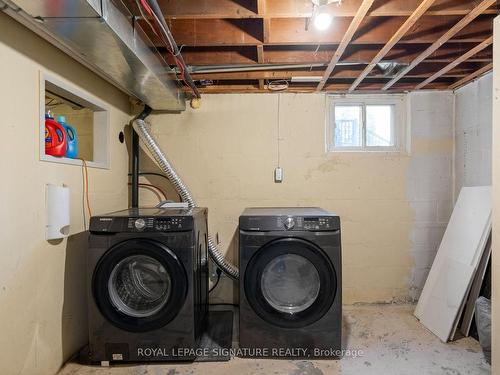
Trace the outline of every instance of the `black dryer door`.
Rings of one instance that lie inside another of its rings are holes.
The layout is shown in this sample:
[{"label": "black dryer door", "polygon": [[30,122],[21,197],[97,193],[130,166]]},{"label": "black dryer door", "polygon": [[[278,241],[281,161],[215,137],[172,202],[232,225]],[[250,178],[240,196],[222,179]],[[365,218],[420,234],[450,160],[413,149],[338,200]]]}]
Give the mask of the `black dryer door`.
[{"label": "black dryer door", "polygon": [[246,297],[253,310],[264,320],[276,326],[287,328],[294,328],[305,327],[320,319],[329,309],[334,301],[336,290],[336,276],[334,267],[324,252],[318,247],[312,243],[298,238],[283,238],[272,241],[261,248],[252,256],[245,271],[244,286]]},{"label": "black dryer door", "polygon": [[109,249],[100,260],[94,272],[92,283],[93,295],[96,303],[101,312],[108,321],[114,325],[127,331],[140,332],[149,331],[162,327],[172,320],[178,313],[185,301],[187,292],[187,276],[184,268],[174,253],[162,243],[146,239],[130,239],[117,244]]}]

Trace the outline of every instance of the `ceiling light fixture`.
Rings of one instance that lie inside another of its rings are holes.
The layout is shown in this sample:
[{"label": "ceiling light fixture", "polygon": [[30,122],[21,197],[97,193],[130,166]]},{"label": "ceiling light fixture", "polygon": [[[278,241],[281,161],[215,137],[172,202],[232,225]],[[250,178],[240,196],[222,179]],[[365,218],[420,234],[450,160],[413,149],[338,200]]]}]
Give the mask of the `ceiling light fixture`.
[{"label": "ceiling light fixture", "polygon": [[318,31],[323,31],[329,28],[332,22],[333,18],[331,14],[327,10],[327,5],[335,3],[340,6],[342,0],[311,0],[313,4],[313,13],[312,18],[314,26]]},{"label": "ceiling light fixture", "polygon": [[317,30],[322,31],[323,31],[329,28],[332,22],[332,17],[330,14],[323,12],[319,12],[314,16],[313,21],[314,26]]}]

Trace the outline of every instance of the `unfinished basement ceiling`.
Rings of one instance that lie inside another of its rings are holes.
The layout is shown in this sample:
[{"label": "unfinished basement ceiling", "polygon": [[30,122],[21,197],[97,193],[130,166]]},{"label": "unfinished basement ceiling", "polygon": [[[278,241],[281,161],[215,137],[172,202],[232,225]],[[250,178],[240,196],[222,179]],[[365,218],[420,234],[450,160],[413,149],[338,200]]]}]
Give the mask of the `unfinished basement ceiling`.
[{"label": "unfinished basement ceiling", "polygon": [[[185,60],[193,69],[193,77],[203,92],[256,92],[268,90],[267,83],[276,80],[288,80],[290,92],[332,91],[337,92],[377,91],[382,90],[395,91],[454,88],[491,69],[493,20],[500,11],[495,0],[342,0],[341,5],[331,4],[322,9],[334,16],[331,26],[325,31],[317,31],[311,21],[313,5],[311,0],[159,0],[160,5]],[[204,72],[202,68],[223,65],[256,67],[260,64],[300,64],[300,67],[265,66],[262,70]],[[140,16],[136,0],[124,0],[134,14]],[[158,38],[151,33],[150,38],[168,55]],[[309,77],[296,82],[292,77]],[[168,56],[173,67],[173,59]]]}]

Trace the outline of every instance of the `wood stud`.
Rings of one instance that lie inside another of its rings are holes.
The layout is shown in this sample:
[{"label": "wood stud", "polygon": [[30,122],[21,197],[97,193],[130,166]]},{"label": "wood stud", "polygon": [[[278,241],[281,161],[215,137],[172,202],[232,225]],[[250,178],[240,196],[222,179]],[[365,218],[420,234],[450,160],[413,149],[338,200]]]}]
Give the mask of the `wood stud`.
[{"label": "wood stud", "polygon": [[[491,43],[485,43],[491,35],[493,18],[500,13],[495,0],[345,0],[341,6],[329,5],[326,9],[335,19],[329,32],[319,32],[310,25],[313,7],[309,0],[188,0],[180,1],[159,0],[160,5],[188,64],[193,65],[262,64],[296,64],[323,63],[326,68],[280,70],[274,69],[254,72],[228,73],[196,73],[196,79],[215,80],[216,84],[203,88],[204,92],[252,92],[265,90],[265,79],[289,79],[297,75],[322,76],[321,83],[291,84],[288,92],[331,91],[339,92],[364,91],[397,91],[419,89],[456,88],[487,72],[492,63]],[[382,62],[395,62],[409,65],[393,77],[386,77],[377,65]],[[123,0],[134,14],[138,14],[135,0]],[[154,35],[149,35],[153,44],[162,47]],[[358,65],[342,66],[338,62],[350,62]],[[173,60],[165,53],[168,62],[173,65]]]}]

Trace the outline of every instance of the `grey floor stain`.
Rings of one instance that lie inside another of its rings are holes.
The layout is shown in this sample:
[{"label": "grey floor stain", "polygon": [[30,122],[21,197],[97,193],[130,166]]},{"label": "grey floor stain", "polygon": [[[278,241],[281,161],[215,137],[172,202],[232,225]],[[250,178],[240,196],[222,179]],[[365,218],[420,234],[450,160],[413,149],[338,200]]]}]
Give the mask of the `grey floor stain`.
[{"label": "grey floor stain", "polygon": [[294,363],[296,365],[297,369],[293,370],[290,374],[291,375],[324,375],[323,371],[316,367],[309,361],[302,361]]}]

